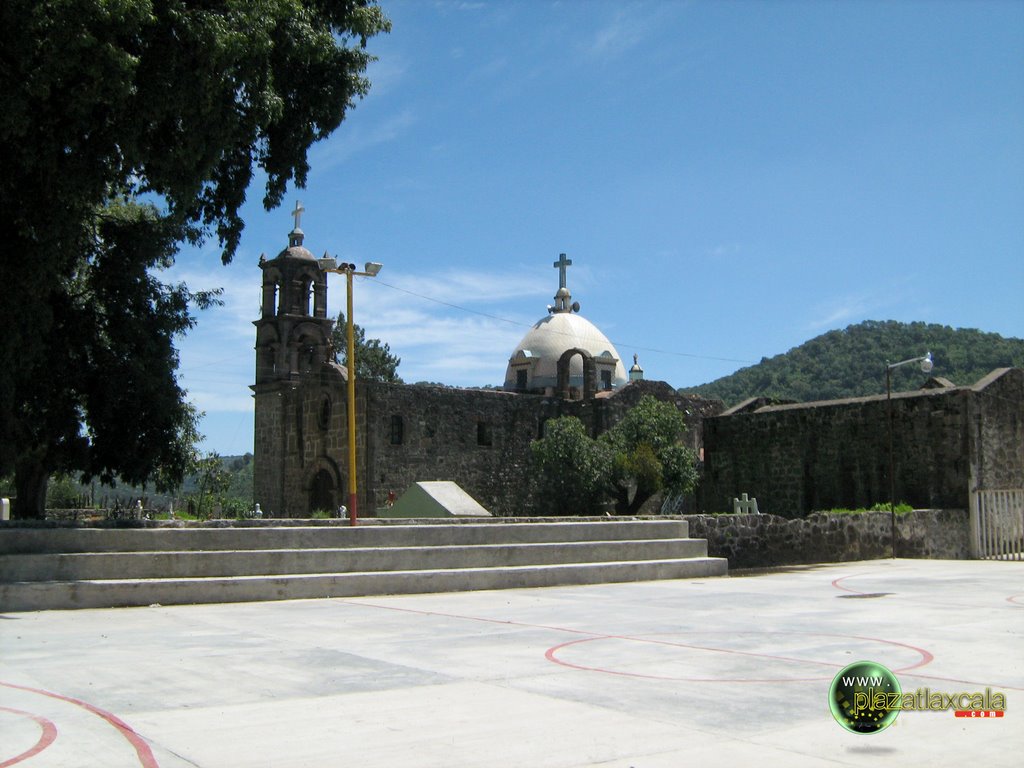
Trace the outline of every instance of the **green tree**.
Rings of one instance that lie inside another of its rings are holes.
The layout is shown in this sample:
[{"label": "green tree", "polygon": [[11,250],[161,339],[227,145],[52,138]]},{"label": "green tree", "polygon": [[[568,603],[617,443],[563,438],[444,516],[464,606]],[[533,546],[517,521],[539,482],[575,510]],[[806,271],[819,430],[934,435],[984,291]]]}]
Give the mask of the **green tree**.
[{"label": "green tree", "polygon": [[601,436],[599,442],[607,445],[614,457],[612,475],[616,499],[616,511],[620,514],[636,514],[645,502],[661,490],[674,495],[692,492],[697,482],[696,459],[695,452],[681,444],[686,428],[684,416],[671,404],[660,401],[647,394],[613,428]]},{"label": "green tree", "polygon": [[606,446],[588,436],[580,420],[572,416],[565,416],[546,422],[544,438],[531,442],[531,458],[534,471],[533,506],[539,513],[562,515],[595,515],[607,499],[611,490],[608,481],[612,466],[612,455]]},{"label": "green tree", "polygon": [[231,475],[225,466],[222,458],[214,451],[198,459],[193,468],[196,475],[198,486],[195,496],[196,504],[196,515],[202,519],[206,519],[211,514],[213,505],[221,499],[231,484]]},{"label": "green tree", "polygon": [[166,285],[152,273],[171,264],[178,229],[152,207],[122,200],[110,202],[96,215],[90,239],[83,243],[73,276],[59,283],[63,301],[53,308],[48,336],[51,341],[48,364],[37,366],[32,388],[21,391],[20,408],[11,425],[19,449],[14,459],[18,513],[22,517],[42,517],[49,474],[79,472],[85,481],[95,478],[112,485],[116,476],[128,484],[141,485],[152,479],[160,491],[174,487],[192,462],[198,413],[185,399],[175,377],[178,360],[173,339],[194,324],[189,305],[206,306],[217,300],[214,292],[192,293],[183,285]]},{"label": "green tree", "polygon": [[[366,340],[364,329],[358,324],[353,325],[353,342],[355,357],[356,379],[393,383],[402,383],[402,379],[398,376],[397,371],[401,359],[391,353],[389,345],[377,339]],[[338,318],[332,330],[332,342],[338,361],[343,365],[348,365],[347,346],[347,321],[344,313],[339,313]]]},{"label": "green tree", "polygon": [[[131,482],[179,479],[187,462],[183,444],[195,436],[195,417],[174,380],[173,338],[192,324],[189,306],[206,306],[214,297],[157,281],[150,273],[170,264],[177,241],[197,243],[216,232],[226,263],[237,248],[243,225],[239,213],[256,166],[266,175],[263,203],[269,209],[279,205],[290,181],[303,187],[308,171],[307,152],[312,143],[329,135],[370,85],[362,74],[372,57],[364,50],[367,40],[391,26],[373,0],[265,0],[256,4],[229,0],[123,0],[6,0],[0,8],[0,238],[4,251],[0,261],[0,328],[0,473],[16,472],[17,516],[41,515],[47,476],[54,471],[79,471],[111,481],[115,472]],[[139,195],[153,205],[138,206]]]}]

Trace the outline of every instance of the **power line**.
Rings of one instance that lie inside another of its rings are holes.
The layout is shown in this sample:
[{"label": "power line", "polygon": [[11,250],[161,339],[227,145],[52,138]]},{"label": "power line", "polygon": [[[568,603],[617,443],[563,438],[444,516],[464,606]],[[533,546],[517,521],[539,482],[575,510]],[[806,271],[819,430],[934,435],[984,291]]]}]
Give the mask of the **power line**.
[{"label": "power line", "polygon": [[[468,308],[429,296],[382,281],[376,277],[370,284],[382,286],[428,301],[471,314],[525,328],[531,328],[533,325]],[[646,352],[698,359],[747,364],[755,364],[756,361],[673,351],[641,346],[619,341],[611,340],[613,345]],[[553,331],[565,335],[563,332]]]}]

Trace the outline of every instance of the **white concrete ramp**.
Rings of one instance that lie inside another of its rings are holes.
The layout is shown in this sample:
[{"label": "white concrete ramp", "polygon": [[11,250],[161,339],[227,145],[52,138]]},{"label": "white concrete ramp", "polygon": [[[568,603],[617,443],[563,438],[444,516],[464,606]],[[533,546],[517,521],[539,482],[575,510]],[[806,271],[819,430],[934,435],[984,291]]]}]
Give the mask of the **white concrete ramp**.
[{"label": "white concrete ramp", "polygon": [[453,481],[421,481],[413,484],[395,503],[392,507],[378,510],[378,517],[389,518],[491,517],[491,513],[467,492]]},{"label": "white concrete ramp", "polygon": [[482,522],[426,520],[392,522],[368,521],[355,527],[311,521],[310,525],[269,521],[232,527],[64,528],[0,528],[0,612],[80,608],[232,602],[496,589],[670,579],[726,574],[726,560],[707,557],[706,540],[689,539],[687,521],[586,519],[511,522],[486,519]]}]

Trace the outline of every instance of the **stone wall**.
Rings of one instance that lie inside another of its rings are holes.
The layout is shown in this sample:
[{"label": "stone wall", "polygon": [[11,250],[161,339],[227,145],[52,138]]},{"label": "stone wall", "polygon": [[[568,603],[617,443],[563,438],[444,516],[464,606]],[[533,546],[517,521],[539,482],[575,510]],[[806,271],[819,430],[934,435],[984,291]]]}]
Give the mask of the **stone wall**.
[{"label": "stone wall", "polygon": [[[707,539],[709,555],[728,558],[730,569],[885,558],[891,556],[892,518],[888,512],[868,512],[857,514],[814,513],[805,518],[790,519],[774,515],[687,515],[691,537]],[[969,516],[965,510],[919,510],[896,515],[896,552],[898,557],[942,559],[966,559],[970,557]]]},{"label": "stone wall", "polygon": [[[705,464],[699,497],[700,509],[710,512],[729,511],[732,499],[745,492],[757,498],[761,512],[797,517],[820,509],[868,507],[889,500],[888,401],[882,396],[802,404],[767,406],[754,411],[708,418],[704,425]],[[968,508],[970,489],[1020,487],[1024,480],[1024,370],[1002,368],[974,386],[893,393],[893,459],[897,501],[923,508]]]},{"label": "stone wall", "polygon": [[1000,369],[981,380],[971,390],[972,412],[970,426],[972,488],[994,490],[1016,489],[1024,488],[1024,371],[1017,369]]},{"label": "stone wall", "polygon": [[511,394],[498,391],[456,389],[372,383],[366,385],[366,427],[363,482],[367,492],[367,510],[384,505],[389,489],[400,495],[416,481],[453,480],[495,515],[522,514],[529,478],[530,442],[538,437],[544,421],[557,413],[557,408],[550,400],[540,396]]},{"label": "stone wall", "polygon": [[[542,436],[545,422],[566,414],[578,417],[594,437],[612,427],[646,394],[674,404],[687,418],[687,444],[699,449],[703,416],[721,412],[723,404],[693,396],[680,396],[665,382],[639,381],[608,395],[585,401],[567,401],[554,397],[506,392],[366,382],[357,385],[357,449],[360,516],[370,516],[385,503],[390,490],[400,495],[415,481],[454,480],[496,516],[519,516],[529,512],[530,442]],[[348,469],[347,420],[344,379],[332,366],[325,366],[320,373],[303,376],[299,381],[256,387],[254,496],[268,516],[305,517],[314,509],[332,509],[347,501]]]}]

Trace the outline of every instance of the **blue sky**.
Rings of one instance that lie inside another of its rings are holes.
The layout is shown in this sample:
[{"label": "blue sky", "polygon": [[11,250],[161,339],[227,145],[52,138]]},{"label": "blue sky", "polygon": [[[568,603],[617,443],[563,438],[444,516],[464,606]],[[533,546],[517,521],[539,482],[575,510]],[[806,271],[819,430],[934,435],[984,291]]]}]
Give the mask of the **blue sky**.
[{"label": "blue sky", "polygon": [[[202,411],[206,448],[230,455],[252,450],[253,320],[259,316],[260,253],[272,257],[285,246],[295,200],[302,200],[307,247],[351,262],[382,261],[380,278],[356,280],[355,320],[400,355],[402,378],[471,386],[502,383],[508,356],[530,325],[543,316],[558,284],[553,263],[563,251],[574,261],[567,281],[584,314],[610,338],[628,364],[637,352],[648,377],[684,387],[710,381],[836,328],[869,319],[931,322],[1024,338],[1024,2],[541,2],[441,2],[382,0],[394,32],[370,41],[373,88],[331,137],[312,148],[310,183],[273,212],[264,212],[259,179],[242,213],[247,227],[234,263],[222,268],[215,245],[183,251],[169,276],[199,288],[224,286],[226,306],[201,313],[198,327],[181,341],[181,381]],[[332,317],[344,306],[344,283],[332,275],[328,300]]]}]

